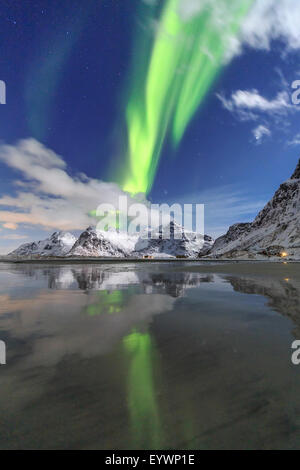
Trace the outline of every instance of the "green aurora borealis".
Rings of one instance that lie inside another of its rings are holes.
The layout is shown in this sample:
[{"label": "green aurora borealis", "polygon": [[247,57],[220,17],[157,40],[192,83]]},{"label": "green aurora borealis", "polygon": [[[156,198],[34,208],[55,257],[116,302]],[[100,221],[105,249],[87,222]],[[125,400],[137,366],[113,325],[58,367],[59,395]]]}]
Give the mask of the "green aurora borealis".
[{"label": "green aurora borealis", "polygon": [[132,194],[150,192],[165,139],[169,136],[175,147],[179,144],[189,123],[224,65],[230,40],[238,35],[241,26],[254,0],[231,0],[230,3],[224,0],[215,0],[216,7],[220,7],[220,11],[226,11],[226,18],[222,18],[221,24],[217,22],[213,7],[203,9],[191,18],[184,19],[179,13],[179,0],[167,0],[161,12],[152,44],[148,52],[146,39],[137,37],[136,41],[146,47],[139,47],[139,53],[134,55],[132,86],[126,110],[126,119],[128,135],[128,143],[127,160],[120,183],[123,189]]}]

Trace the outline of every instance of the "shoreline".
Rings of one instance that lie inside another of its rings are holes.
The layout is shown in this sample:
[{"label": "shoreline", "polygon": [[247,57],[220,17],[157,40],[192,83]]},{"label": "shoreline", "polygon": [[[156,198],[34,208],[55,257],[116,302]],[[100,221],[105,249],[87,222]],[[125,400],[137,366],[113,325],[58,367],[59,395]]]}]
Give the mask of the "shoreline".
[{"label": "shoreline", "polygon": [[66,258],[50,257],[52,258],[36,259],[18,259],[0,258],[0,263],[25,264],[52,264],[56,263],[65,264],[102,264],[147,263],[179,263],[183,264],[190,263],[194,264],[197,263],[201,265],[203,263],[224,265],[229,264],[238,264],[245,263],[250,265],[253,264],[278,264],[283,265],[300,263],[300,260],[287,260],[283,261],[282,259],[263,260],[261,259],[257,260],[241,259],[216,259],[206,258],[188,259],[166,258],[155,258],[151,259],[135,258],[100,258],[96,257],[78,258]]}]

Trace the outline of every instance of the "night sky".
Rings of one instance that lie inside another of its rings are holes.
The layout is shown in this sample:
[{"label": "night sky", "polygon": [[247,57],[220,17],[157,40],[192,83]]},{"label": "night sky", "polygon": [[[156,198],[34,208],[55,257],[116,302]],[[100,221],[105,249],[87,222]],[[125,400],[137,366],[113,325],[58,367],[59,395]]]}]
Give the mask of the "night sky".
[{"label": "night sky", "polygon": [[[85,228],[89,222],[87,214],[111,192],[121,191],[128,165],[128,125],[126,121],[126,110],[132,95],[144,88],[154,40],[160,33],[160,18],[168,1],[157,2],[138,0],[48,0],[30,1],[2,0],[0,8],[0,79],[6,82],[6,105],[0,105],[0,253],[4,253],[25,242],[46,237],[55,230],[71,230],[77,232]],[[298,0],[278,0],[268,16],[257,7],[246,14],[241,26],[241,32],[235,38],[239,43],[239,50],[230,52],[191,117],[178,145],[173,145],[171,133],[172,108],[159,153],[159,160],[146,196],[155,203],[169,202],[206,203],[206,233],[216,236],[225,232],[231,223],[252,220],[280,184],[291,175],[298,161],[300,151],[299,106],[292,105],[292,81],[300,78],[300,9]],[[187,74],[191,71],[174,69],[170,74],[171,84],[178,73]],[[164,80],[164,58],[160,57],[162,67],[157,82]],[[203,4],[210,8],[211,0],[198,0],[198,8]],[[185,0],[185,6],[196,4],[196,0]],[[203,70],[193,70],[199,81]],[[71,204],[74,208],[72,224],[69,218]],[[214,2],[214,8],[223,7],[221,0]],[[139,56],[144,60],[139,71]],[[155,113],[157,104],[150,103]],[[100,198],[93,203],[94,193]],[[174,107],[179,103],[175,94]]]}]

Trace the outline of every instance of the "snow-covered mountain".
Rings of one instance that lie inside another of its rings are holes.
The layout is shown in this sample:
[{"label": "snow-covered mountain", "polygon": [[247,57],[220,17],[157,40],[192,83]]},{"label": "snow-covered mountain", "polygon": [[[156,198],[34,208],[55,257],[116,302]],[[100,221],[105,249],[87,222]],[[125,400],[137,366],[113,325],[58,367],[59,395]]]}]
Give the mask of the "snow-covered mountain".
[{"label": "snow-covered mountain", "polygon": [[[142,257],[146,255],[150,255],[154,257],[198,257],[199,253],[205,253],[213,246],[213,239],[206,235],[204,237],[193,232],[184,231],[182,227],[172,221],[169,225],[158,228],[155,234],[148,230],[136,235],[130,235],[125,232],[119,232],[115,230],[103,231],[97,231],[92,227],[88,227],[77,239],[72,235],[68,233],[56,232],[47,240],[25,244],[8,255],[12,257],[49,256],[84,257],[113,257],[117,258],[132,257]],[[163,234],[167,234],[167,238],[164,238]]]},{"label": "snow-covered mountain", "polygon": [[[96,231],[92,226],[83,232],[67,256],[85,256],[118,257],[140,257],[148,255],[156,257],[180,256],[187,257],[197,257],[200,251],[210,249],[213,243],[211,237],[206,236],[203,245],[203,237],[193,232],[184,232],[181,226],[173,222],[163,228],[159,227],[155,233],[149,230],[145,230],[139,235],[130,235],[124,232],[119,232],[115,230],[103,231]],[[163,238],[163,233],[166,234],[166,239]]]},{"label": "snow-covered mountain", "polygon": [[141,235],[136,245],[135,250],[138,255],[151,255],[155,257],[175,256],[190,257],[198,257],[199,253],[205,254],[212,247],[214,240],[205,234],[203,241],[203,236],[194,232],[184,230],[182,226],[173,221],[170,222],[170,223],[164,226],[160,226],[156,231],[150,230]]},{"label": "snow-covered mountain", "polygon": [[68,254],[68,256],[104,257],[123,257],[130,256],[134,251],[137,240],[137,236],[131,236],[124,232],[119,232],[115,230],[103,231],[96,231],[94,227],[89,227],[82,233]]},{"label": "snow-covered mountain", "polygon": [[67,254],[73,246],[76,241],[76,237],[70,233],[66,232],[54,232],[50,237],[45,240],[29,243],[23,244],[17,249],[10,253],[9,256],[16,257],[45,256],[63,256]]},{"label": "snow-covered mountain", "polygon": [[216,240],[209,255],[228,257],[247,257],[251,258],[268,257],[280,257],[284,253],[289,257],[293,259],[300,259],[300,159],[297,166],[290,179],[282,183],[272,199],[265,206],[252,223],[236,224],[230,227],[226,234]]}]

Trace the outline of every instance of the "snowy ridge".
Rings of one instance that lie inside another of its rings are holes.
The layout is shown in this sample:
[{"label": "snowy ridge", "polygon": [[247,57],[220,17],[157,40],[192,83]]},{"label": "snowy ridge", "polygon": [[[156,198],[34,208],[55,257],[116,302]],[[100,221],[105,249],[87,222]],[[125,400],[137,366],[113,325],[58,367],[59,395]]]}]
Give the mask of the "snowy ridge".
[{"label": "snowy ridge", "polygon": [[204,254],[212,247],[214,240],[210,237],[206,235],[205,236],[189,231],[184,230],[182,226],[173,221],[163,227],[161,226],[155,231],[144,233],[139,239],[135,249],[137,254],[142,255],[150,255],[156,257],[174,257],[178,256],[187,257],[198,257],[199,253]]},{"label": "snowy ridge", "polygon": [[135,245],[137,241],[137,237],[130,236],[126,233],[118,232],[114,230],[110,230],[106,232],[102,231],[96,231],[94,227],[89,227],[82,233],[68,254],[68,256],[105,257],[111,256],[112,257],[125,257],[130,255],[134,250]]},{"label": "snowy ridge", "polygon": [[8,256],[15,257],[45,256],[63,256],[67,254],[73,246],[76,241],[76,237],[70,233],[66,232],[54,232],[50,237],[45,240],[29,243],[23,244],[17,249],[10,253]]},{"label": "snowy ridge", "polygon": [[252,223],[238,223],[230,227],[227,233],[214,241],[211,237],[184,230],[183,227],[172,221],[167,225],[158,227],[156,231],[150,233],[150,229],[144,230],[141,234],[132,235],[114,230],[105,231],[97,231],[92,227],[87,228],[77,240],[71,233],[56,232],[48,239],[23,245],[8,256],[15,257],[37,257],[56,256],[79,257],[107,257],[122,258],[151,256],[155,258],[170,257],[194,258],[205,256],[211,257],[260,259],[285,257],[292,259],[300,259],[300,160],[291,178],[281,184],[273,197],[259,213]]},{"label": "snowy ridge", "polygon": [[[201,253],[206,253],[212,247],[214,240],[207,235],[203,236],[193,232],[184,231],[182,227],[174,222],[172,222],[162,228],[161,226],[157,229],[156,233],[146,230],[139,234],[133,235],[115,230],[103,231],[98,231],[93,227],[88,227],[77,239],[70,233],[55,232],[50,238],[42,241],[30,243],[23,245],[8,255],[11,257],[49,257],[53,256],[76,257],[107,257],[122,258],[151,256],[156,258],[165,257],[174,257],[178,256],[183,258],[196,257]],[[164,234],[168,234],[164,239]]]},{"label": "snowy ridge", "polygon": [[226,234],[216,240],[210,254],[211,256],[260,258],[269,257],[280,257],[283,253],[292,259],[300,259],[300,160],[292,177],[280,185],[273,197],[259,213],[252,223],[238,224],[231,226]]}]

